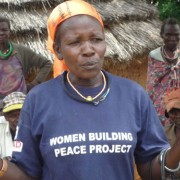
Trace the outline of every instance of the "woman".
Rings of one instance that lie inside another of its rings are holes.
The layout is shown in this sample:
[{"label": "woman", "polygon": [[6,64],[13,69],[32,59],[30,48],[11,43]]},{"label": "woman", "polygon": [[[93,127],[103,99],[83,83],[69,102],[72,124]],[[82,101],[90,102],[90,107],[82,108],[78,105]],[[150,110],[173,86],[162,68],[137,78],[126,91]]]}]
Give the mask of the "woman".
[{"label": "woman", "polygon": [[164,110],[165,112],[163,95],[175,86],[174,81],[174,67],[176,68],[176,72],[177,72],[176,76],[180,78],[180,50],[178,46],[179,46],[180,38],[180,27],[179,23],[176,19],[172,18],[168,18],[162,23],[160,34],[163,40],[164,44],[163,46],[156,49],[150,52],[149,57],[148,67],[147,82],[147,91],[149,95],[152,100],[159,117],[160,120],[163,126],[168,125],[170,123],[169,119],[164,116]]},{"label": "woman", "polygon": [[[85,180],[134,179],[133,167],[134,157],[140,174],[143,179],[147,179],[152,172],[152,179],[160,179],[161,175],[159,160],[159,154],[162,153],[162,164],[166,158],[166,166],[170,169],[175,169],[179,165],[180,155],[179,138],[174,146],[170,150],[161,125],[157,118],[154,108],[148,96],[142,87],[129,80],[114,76],[102,70],[102,66],[106,47],[103,23],[101,17],[93,7],[84,1],[66,1],[55,8],[51,14],[48,22],[49,46],[59,59],[66,64],[69,70],[56,78],[36,87],[28,94],[21,112],[19,126],[16,139],[21,145],[14,151],[11,163],[6,166],[6,161],[3,161],[4,173],[2,179],[41,179],[45,180],[58,179],[73,180],[71,179]],[[2,166],[2,161],[0,161],[0,169]]]},{"label": "woman", "polygon": [[4,104],[2,109],[3,115],[1,118],[5,117],[4,120],[5,121],[0,122],[0,157],[6,157],[7,159],[11,159],[12,153],[13,141],[14,141],[16,129],[19,118],[20,111],[22,107],[26,96],[24,93],[20,92],[12,92],[3,99]]},{"label": "woman", "polygon": [[[175,142],[177,137],[180,136],[180,89],[174,89],[166,94],[164,99],[165,103],[166,110],[165,113],[166,117],[168,117],[170,119],[171,123],[171,125],[164,127],[165,131],[168,141],[169,142],[171,146],[173,146]],[[173,176],[175,176],[174,179],[180,179],[180,170]]]}]

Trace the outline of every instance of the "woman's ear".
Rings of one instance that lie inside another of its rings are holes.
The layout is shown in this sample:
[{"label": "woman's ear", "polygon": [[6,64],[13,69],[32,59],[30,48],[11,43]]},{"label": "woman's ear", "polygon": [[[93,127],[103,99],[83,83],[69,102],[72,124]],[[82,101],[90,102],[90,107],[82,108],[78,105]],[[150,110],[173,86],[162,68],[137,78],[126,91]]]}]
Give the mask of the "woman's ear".
[{"label": "woman's ear", "polygon": [[53,45],[53,48],[59,60],[63,60],[63,57],[60,51],[60,45],[57,45],[55,42]]},{"label": "woman's ear", "polygon": [[164,33],[161,32],[160,35],[160,36],[163,40],[164,37]]}]

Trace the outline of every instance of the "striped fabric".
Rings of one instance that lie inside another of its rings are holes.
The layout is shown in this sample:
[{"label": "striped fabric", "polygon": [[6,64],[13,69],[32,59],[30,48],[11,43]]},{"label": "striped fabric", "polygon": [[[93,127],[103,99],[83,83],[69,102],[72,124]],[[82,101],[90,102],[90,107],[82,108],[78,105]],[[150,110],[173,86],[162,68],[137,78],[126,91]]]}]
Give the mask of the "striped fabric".
[{"label": "striped fabric", "polygon": [[14,110],[19,109],[21,109],[23,104],[26,97],[26,95],[24,93],[20,92],[13,92],[11,93],[4,98],[3,101],[4,105],[3,110],[4,113]]}]

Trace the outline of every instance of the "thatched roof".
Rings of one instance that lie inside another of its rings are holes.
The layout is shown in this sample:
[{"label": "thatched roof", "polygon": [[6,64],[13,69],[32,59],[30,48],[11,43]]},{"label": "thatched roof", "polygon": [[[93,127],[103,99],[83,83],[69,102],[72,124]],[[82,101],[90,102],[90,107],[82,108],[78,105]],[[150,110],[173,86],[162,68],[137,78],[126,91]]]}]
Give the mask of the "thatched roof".
[{"label": "thatched roof", "polygon": [[[128,63],[136,59],[136,57],[140,57],[147,53],[161,44],[161,40],[159,36],[160,22],[158,19],[157,11],[155,7],[145,3],[146,2],[135,0],[89,0],[88,2],[92,3],[98,10],[102,16],[105,23],[105,30],[107,45],[106,59],[111,60],[114,62],[123,62]],[[49,52],[45,48],[46,41],[47,37],[47,32],[46,27],[47,19],[50,13],[55,6],[64,0],[0,0],[0,9],[1,15],[8,17],[11,20],[12,38],[13,41],[25,44],[29,46],[36,51],[50,57]]]}]

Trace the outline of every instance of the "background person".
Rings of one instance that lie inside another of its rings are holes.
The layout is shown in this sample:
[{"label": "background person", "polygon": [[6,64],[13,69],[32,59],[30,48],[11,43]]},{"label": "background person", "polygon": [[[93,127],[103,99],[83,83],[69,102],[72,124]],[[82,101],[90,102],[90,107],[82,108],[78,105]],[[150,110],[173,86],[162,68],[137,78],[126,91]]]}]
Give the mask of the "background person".
[{"label": "background person", "polygon": [[[50,71],[52,67],[52,62],[46,58],[41,55],[37,54],[34,52],[29,48],[22,45],[11,42],[9,38],[10,36],[10,22],[7,18],[1,17],[0,18],[0,78],[0,102],[7,95],[11,93],[12,92],[17,91],[22,92],[26,94],[31,88],[38,84],[42,83],[46,78]],[[34,66],[40,70],[32,82],[26,84],[25,78],[27,77],[28,73]]]},{"label": "background person", "polygon": [[2,158],[7,157],[11,157],[12,155],[12,151],[13,143],[15,135],[17,125],[19,118],[20,111],[23,105],[26,95],[21,92],[12,92],[3,99],[4,104],[2,108],[2,111],[4,116],[1,116],[0,129],[0,157]]},{"label": "background person", "polygon": [[102,70],[102,66],[106,49],[104,29],[103,23],[100,15],[92,6],[84,1],[66,1],[55,8],[51,14],[48,21],[49,45],[52,46],[57,57],[66,64],[69,70],[56,78],[33,88],[28,94],[20,114],[19,129],[16,141],[20,141],[22,145],[18,150],[13,152],[12,162],[0,161],[0,167],[6,170],[0,171],[3,180],[15,179],[41,179],[45,180],[58,179],[73,180],[71,179],[85,180],[92,180],[126,179],[130,180],[134,179],[133,163],[135,159],[140,175],[145,179],[149,178],[149,169],[152,170],[153,179],[161,179],[161,172],[159,160],[160,151],[162,155],[162,163],[164,168],[164,160],[166,160],[166,168],[173,169],[179,167],[180,155],[179,137],[173,148],[169,150],[169,145],[150,99],[144,89],[136,83],[129,80],[112,75],[106,71]]},{"label": "background person", "polygon": [[[166,111],[165,115],[170,119],[171,123],[170,125],[164,127],[167,138],[171,146],[173,146],[174,145],[177,138],[178,137],[180,136],[180,89],[176,89],[171,91],[165,95],[165,103]],[[180,171],[175,175],[174,179],[180,179]]]},{"label": "background person", "polygon": [[176,19],[172,18],[167,18],[162,24],[160,34],[163,40],[164,44],[163,46],[156,49],[150,52],[149,56],[148,65],[147,82],[147,86],[146,88],[149,95],[154,105],[163,126],[170,123],[168,119],[164,116],[164,111],[165,111],[163,95],[172,88],[173,88],[174,84],[173,85],[174,79],[174,67],[176,67],[177,77],[180,77],[180,51],[179,47],[180,37],[180,27],[179,23]]}]

